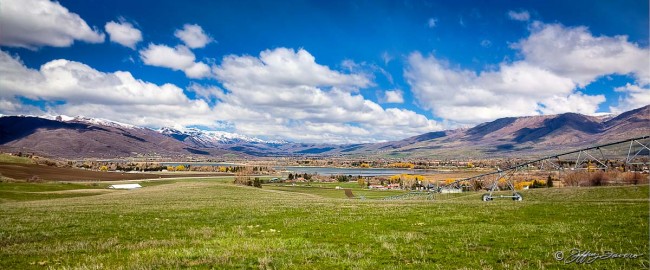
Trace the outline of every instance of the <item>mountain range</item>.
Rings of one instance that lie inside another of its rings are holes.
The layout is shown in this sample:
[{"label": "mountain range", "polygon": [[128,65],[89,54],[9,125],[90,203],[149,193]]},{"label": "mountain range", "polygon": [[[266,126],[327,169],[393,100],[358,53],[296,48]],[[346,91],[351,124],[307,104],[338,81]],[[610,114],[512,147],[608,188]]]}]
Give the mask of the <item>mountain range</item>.
[{"label": "mountain range", "polygon": [[277,156],[312,156],[399,157],[484,158],[517,155],[537,155],[635,137],[650,135],[650,105],[618,115],[590,116],[573,113],[553,115],[502,118],[470,128],[431,132],[396,141],[378,143],[341,145],[313,143],[299,143],[284,141],[270,141],[234,133],[219,131],[207,131],[191,128],[173,128],[167,127],[155,130],[98,118],[57,116],[0,116],[0,151],[29,152],[51,157],[78,158],[163,157],[180,159],[191,157],[205,158],[220,157],[241,158]]}]

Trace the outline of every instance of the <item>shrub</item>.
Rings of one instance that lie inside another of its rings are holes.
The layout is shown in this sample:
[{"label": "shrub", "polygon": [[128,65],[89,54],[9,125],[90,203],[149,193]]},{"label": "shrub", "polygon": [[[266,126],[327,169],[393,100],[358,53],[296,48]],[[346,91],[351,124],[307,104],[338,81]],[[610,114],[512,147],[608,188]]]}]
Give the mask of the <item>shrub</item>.
[{"label": "shrub", "polygon": [[484,184],[483,181],[479,181],[475,180],[473,181],[472,182],[474,191],[475,190],[481,190],[484,188]]},{"label": "shrub", "polygon": [[54,167],[58,164],[56,162],[49,160],[45,159],[47,160],[41,160],[36,163],[38,164],[45,165],[47,166]]},{"label": "shrub", "polygon": [[[245,169],[241,169],[236,172],[235,175],[234,183],[237,184],[242,185],[253,186],[254,182],[251,179],[249,175],[252,173],[252,168],[248,167],[243,168]],[[258,180],[259,182],[259,177]]]},{"label": "shrub", "polygon": [[532,184],[532,182],[528,181],[519,181],[521,182],[517,182],[514,184],[514,188],[517,190],[521,190],[525,188],[523,187],[530,187]]},{"label": "shrub", "polygon": [[338,175],[335,177],[338,182],[347,182],[349,181],[349,177],[345,175]]},{"label": "shrub", "polygon": [[43,179],[41,178],[37,175],[34,175],[28,179],[27,178],[27,182],[37,183],[39,182],[43,182]]},{"label": "shrub", "polygon": [[623,180],[626,184],[630,184],[634,185],[646,183],[648,182],[648,176],[643,175],[642,173],[636,172],[627,172],[623,174]]},{"label": "shrub", "polygon": [[545,185],[547,185],[545,181],[541,180],[533,180],[532,185],[531,183],[530,188],[542,188],[547,186]]},{"label": "shrub", "polygon": [[581,182],[587,178],[586,172],[580,171],[572,171],[574,172],[570,172],[565,175],[563,181],[566,186],[579,186]]},{"label": "shrub", "polygon": [[593,173],[590,173],[589,178],[589,185],[594,186],[601,186],[606,184],[609,180],[608,176],[602,171],[597,171]]}]

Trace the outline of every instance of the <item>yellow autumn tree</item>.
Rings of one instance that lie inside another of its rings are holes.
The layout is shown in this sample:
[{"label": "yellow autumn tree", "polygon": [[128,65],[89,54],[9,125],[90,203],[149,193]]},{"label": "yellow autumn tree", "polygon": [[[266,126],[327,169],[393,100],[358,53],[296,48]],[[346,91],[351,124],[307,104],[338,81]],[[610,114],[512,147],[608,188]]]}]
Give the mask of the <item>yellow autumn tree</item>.
[{"label": "yellow autumn tree", "polygon": [[532,185],[532,181],[522,181],[514,184],[515,189],[517,190],[521,190],[525,188],[526,187],[530,187],[528,186]]},{"label": "yellow autumn tree", "polygon": [[360,187],[365,187],[365,179],[361,178],[359,178],[358,177],[357,182]]},{"label": "yellow autumn tree", "polygon": [[394,175],[389,178],[389,182],[392,184],[395,183],[399,183],[400,181],[400,175]]}]

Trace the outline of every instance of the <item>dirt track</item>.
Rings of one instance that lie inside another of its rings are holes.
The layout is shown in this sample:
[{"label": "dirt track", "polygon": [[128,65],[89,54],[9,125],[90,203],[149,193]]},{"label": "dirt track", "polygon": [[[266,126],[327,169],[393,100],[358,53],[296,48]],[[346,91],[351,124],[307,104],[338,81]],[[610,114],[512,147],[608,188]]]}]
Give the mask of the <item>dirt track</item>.
[{"label": "dirt track", "polygon": [[26,180],[36,175],[43,180],[54,181],[105,181],[128,180],[163,178],[193,177],[202,176],[223,176],[232,174],[218,173],[209,174],[201,173],[203,174],[181,173],[164,174],[150,173],[133,173],[111,172],[104,172],[67,168],[60,168],[40,165],[30,164],[0,163],[0,175],[19,180]]}]

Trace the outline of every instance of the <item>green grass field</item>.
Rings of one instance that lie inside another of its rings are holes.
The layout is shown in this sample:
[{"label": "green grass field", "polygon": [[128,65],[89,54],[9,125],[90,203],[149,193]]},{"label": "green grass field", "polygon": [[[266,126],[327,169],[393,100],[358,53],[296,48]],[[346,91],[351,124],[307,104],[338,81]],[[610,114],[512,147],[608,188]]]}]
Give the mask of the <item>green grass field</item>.
[{"label": "green grass field", "polygon": [[30,164],[34,163],[31,159],[24,157],[20,157],[7,154],[3,153],[0,153],[0,162],[13,163],[26,164]]},{"label": "green grass field", "polygon": [[[266,186],[262,189],[232,185],[228,179],[146,181],[139,190],[106,190],[105,185],[0,183],[0,269],[174,269],[179,268],[344,269],[645,269],[649,268],[649,186],[545,189],[524,191],[525,201],[500,200],[480,202],[480,194],[440,197],[435,201],[385,201],[373,199],[395,194],[387,191],[362,191],[349,184],[356,196],[364,195],[366,199],[346,199],[343,190],[334,190],[331,184],[309,187]],[[574,248],[601,254],[607,252],[642,254],[638,259],[598,259],[590,264],[564,263],[553,258],[556,251],[569,252]]]}]

